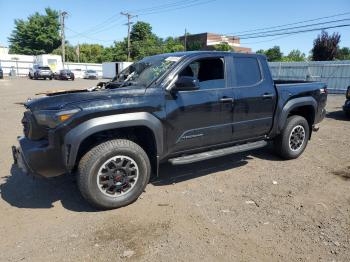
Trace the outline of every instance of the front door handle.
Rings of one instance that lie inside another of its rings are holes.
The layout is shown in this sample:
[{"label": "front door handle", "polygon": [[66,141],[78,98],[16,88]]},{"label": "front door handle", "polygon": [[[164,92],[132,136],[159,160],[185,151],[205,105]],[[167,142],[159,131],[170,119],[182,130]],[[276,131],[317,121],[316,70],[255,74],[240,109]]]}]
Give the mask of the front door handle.
[{"label": "front door handle", "polygon": [[274,96],[274,94],[272,93],[265,93],[261,96],[264,98],[273,98]]},{"label": "front door handle", "polygon": [[231,97],[222,97],[220,100],[220,102],[225,103],[233,103],[234,101],[235,100]]}]

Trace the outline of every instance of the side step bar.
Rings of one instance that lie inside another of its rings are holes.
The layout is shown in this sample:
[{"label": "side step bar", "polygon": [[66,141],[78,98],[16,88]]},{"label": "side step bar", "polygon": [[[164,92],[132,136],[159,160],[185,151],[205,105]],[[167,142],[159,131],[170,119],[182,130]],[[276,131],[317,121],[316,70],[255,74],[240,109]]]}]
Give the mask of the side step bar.
[{"label": "side step bar", "polygon": [[209,151],[180,157],[169,159],[169,162],[174,165],[190,164],[191,163],[219,157],[231,154],[236,153],[247,151],[263,147],[267,145],[267,141],[256,141],[258,142],[253,142],[226,148]]}]

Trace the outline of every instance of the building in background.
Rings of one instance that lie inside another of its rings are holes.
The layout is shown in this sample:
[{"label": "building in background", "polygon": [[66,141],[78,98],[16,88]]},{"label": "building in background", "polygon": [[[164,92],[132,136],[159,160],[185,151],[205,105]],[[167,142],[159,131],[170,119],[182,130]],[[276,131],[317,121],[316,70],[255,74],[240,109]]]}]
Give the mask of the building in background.
[{"label": "building in background", "polygon": [[[238,37],[232,36],[218,35],[220,34],[210,33],[206,32],[206,33],[195,34],[191,34],[186,36],[186,43],[187,49],[191,49],[192,46],[196,49],[205,50],[214,50],[214,46],[222,43],[226,43],[231,46],[234,50],[236,52],[248,53],[252,52],[251,48],[245,47],[241,47],[240,42],[240,38]],[[179,40],[184,43],[185,41],[185,36],[180,36]]]}]

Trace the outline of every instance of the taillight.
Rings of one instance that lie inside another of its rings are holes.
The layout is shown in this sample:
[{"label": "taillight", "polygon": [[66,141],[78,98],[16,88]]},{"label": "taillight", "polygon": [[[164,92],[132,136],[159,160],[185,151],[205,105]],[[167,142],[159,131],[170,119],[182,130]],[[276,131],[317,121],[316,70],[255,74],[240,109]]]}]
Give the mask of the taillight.
[{"label": "taillight", "polygon": [[325,88],[321,88],[319,89],[321,94],[328,94],[328,90],[327,87],[323,87]]}]

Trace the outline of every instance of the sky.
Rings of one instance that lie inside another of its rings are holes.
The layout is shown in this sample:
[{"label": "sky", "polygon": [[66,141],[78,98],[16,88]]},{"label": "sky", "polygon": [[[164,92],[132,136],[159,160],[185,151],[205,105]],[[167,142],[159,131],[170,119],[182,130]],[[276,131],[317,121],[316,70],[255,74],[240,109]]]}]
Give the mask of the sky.
[{"label": "sky", "polygon": [[[14,19],[25,19],[30,15],[36,12],[43,13],[46,7],[68,12],[68,16],[66,20],[66,38],[71,44],[84,43],[97,43],[106,46],[110,46],[114,40],[122,40],[127,34],[126,17],[121,15],[120,12],[129,12],[140,15],[131,20],[135,21],[144,21],[150,23],[154,33],[161,37],[184,35],[185,28],[190,33],[211,32],[226,35],[243,31],[275,26],[344,13],[350,11],[350,0],[295,0],[291,1],[275,0],[191,0],[184,1],[178,0],[166,0],[162,1],[150,0],[45,0],[11,0],[0,0],[0,45],[9,46],[8,39],[14,27]],[[259,49],[266,49],[276,45],[280,46],[283,53],[287,54],[294,49],[298,49],[308,55],[314,40],[320,32],[316,31],[294,35],[280,36],[272,36],[264,38],[242,39],[241,46],[250,47],[255,51]],[[345,46],[350,47],[350,27],[345,27],[326,30],[330,33],[338,31],[341,35],[341,47]],[[142,9],[151,8],[168,4],[173,5],[168,9],[176,9],[163,12],[151,10],[136,11]],[[339,24],[350,24],[350,17],[350,13],[346,15],[313,22],[312,23],[349,18],[349,20]],[[188,7],[179,9],[177,2]],[[198,1],[202,4],[197,5]]]}]

